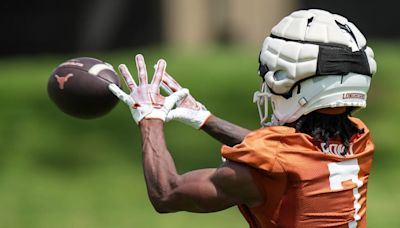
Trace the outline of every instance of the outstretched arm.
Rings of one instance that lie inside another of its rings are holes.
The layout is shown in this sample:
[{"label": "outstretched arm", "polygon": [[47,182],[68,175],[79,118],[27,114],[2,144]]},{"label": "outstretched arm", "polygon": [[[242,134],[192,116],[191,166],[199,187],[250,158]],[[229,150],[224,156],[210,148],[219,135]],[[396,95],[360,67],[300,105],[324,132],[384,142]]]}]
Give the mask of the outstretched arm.
[{"label": "outstretched arm", "polygon": [[176,170],[174,162],[166,146],[163,130],[163,121],[154,119],[144,119],[140,123],[142,141],[143,161],[143,165],[148,193],[151,201],[155,209],[161,213],[180,211],[201,212],[210,212],[222,210],[238,204],[245,204],[251,207],[260,204],[263,200],[262,196],[254,182],[251,174],[247,166],[232,162],[227,162],[219,168],[198,170],[179,175]]},{"label": "outstretched arm", "polygon": [[224,120],[217,117],[213,115],[211,115],[204,124],[201,128],[203,130],[208,134],[222,143],[229,146],[233,146],[242,142],[245,136],[249,133],[250,133],[250,130],[244,128]]},{"label": "outstretched arm", "polygon": [[129,96],[117,86],[112,84],[108,87],[112,92],[128,105],[132,113],[133,120],[140,125],[142,144],[144,174],[150,199],[156,210],[160,212],[172,212],[182,210],[196,212],[209,212],[221,210],[237,204],[245,204],[249,206],[254,206],[264,201],[247,166],[232,162],[226,162],[220,167],[216,169],[205,169],[193,171],[182,175],[177,173],[173,159],[167,149],[164,137],[163,125],[168,113],[176,103],[183,100],[188,94],[187,89],[181,89],[166,97],[160,96],[159,87],[166,64],[164,60],[158,61],[155,74],[149,85],[143,56],[137,54],[136,59],[140,84],[136,84],[125,65],[120,65],[120,70],[130,90]]},{"label": "outstretched arm", "polygon": [[[177,108],[169,112],[167,120],[175,119],[197,129],[201,129],[208,133],[211,136],[222,143],[231,146],[235,145],[241,142],[244,138],[250,131],[250,130],[244,128],[237,125],[224,120],[212,115],[202,104],[195,100],[193,96],[189,94],[182,102],[178,103]],[[161,87],[169,94],[181,90],[182,88],[176,80],[172,76],[165,72],[164,73]]]}]

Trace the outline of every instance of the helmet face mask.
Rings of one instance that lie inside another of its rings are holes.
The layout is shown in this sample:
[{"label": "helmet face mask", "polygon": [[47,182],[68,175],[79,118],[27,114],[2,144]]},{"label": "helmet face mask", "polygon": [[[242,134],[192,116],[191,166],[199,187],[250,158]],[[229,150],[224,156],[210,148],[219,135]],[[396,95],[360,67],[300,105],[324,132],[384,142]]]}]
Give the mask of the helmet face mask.
[{"label": "helmet face mask", "polygon": [[[345,107],[364,108],[366,104],[366,97],[372,76],[376,71],[376,64],[372,49],[366,46],[366,40],[359,30],[345,18],[322,10],[303,10],[297,11],[286,17],[273,28],[271,35],[266,38],[261,49],[259,59],[259,73],[263,80],[261,90],[255,93],[254,99],[258,106],[262,126],[281,125],[295,121],[302,116],[318,109],[330,107]],[[272,111],[271,122],[268,122],[268,104],[271,100]]]},{"label": "helmet face mask", "polygon": [[268,122],[269,101],[272,94],[270,92],[265,82],[264,81],[261,85],[261,86],[260,90],[255,92],[253,98],[253,102],[257,104],[258,111],[260,119],[260,124],[265,127]]}]

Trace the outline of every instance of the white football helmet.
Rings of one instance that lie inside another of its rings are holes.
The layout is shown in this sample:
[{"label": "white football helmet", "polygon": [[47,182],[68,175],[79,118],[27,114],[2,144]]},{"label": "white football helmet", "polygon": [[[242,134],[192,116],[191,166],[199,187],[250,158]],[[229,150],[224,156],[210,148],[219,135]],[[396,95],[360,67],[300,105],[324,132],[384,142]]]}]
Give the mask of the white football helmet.
[{"label": "white football helmet", "polygon": [[[255,92],[254,99],[258,106],[262,126],[273,125],[281,125],[295,121],[300,117],[318,109],[332,107],[351,107],[355,109],[366,107],[367,94],[372,76],[377,68],[372,49],[366,46],[366,39],[354,24],[350,22],[344,17],[321,10],[313,9],[296,11],[281,20],[272,30],[271,35],[266,38],[262,46],[259,58],[259,74],[264,79],[260,91]],[[270,99],[273,112],[270,122],[268,122],[268,104]]]}]

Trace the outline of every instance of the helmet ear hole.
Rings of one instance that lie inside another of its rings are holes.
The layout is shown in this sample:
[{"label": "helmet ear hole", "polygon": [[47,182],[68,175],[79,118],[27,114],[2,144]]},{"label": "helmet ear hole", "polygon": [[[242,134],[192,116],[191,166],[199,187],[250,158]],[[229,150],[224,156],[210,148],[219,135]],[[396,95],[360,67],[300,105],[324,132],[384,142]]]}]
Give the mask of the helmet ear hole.
[{"label": "helmet ear hole", "polygon": [[281,81],[287,79],[289,75],[286,71],[278,70],[280,71],[276,71],[273,76],[274,80],[277,81]]}]

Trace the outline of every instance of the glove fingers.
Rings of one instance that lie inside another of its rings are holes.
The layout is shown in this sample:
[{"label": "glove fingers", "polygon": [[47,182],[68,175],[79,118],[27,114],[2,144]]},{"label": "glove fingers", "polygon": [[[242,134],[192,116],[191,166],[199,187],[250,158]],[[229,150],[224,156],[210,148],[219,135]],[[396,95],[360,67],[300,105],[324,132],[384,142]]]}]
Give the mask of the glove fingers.
[{"label": "glove fingers", "polygon": [[165,72],[166,64],[165,60],[161,59],[157,62],[157,63],[156,67],[155,72],[152,79],[151,85],[154,92],[158,91],[159,87],[160,87],[160,83],[161,83],[164,72]]},{"label": "glove fingers", "polygon": [[139,85],[142,86],[147,85],[148,83],[148,79],[146,67],[143,55],[139,54],[135,56],[136,65],[138,73],[139,79]]},{"label": "glove fingers", "polygon": [[171,75],[170,75],[166,72],[165,71],[162,81],[171,91],[175,92],[181,89],[182,89],[182,88],[177,81],[174,80]]},{"label": "glove fingers", "polygon": [[167,86],[169,85],[167,85],[163,82],[162,81],[161,86],[162,90],[168,94],[169,95],[170,95],[174,92]]},{"label": "glove fingers", "polygon": [[182,89],[172,94],[165,99],[164,108],[164,109],[169,110],[173,108],[176,103],[182,100],[188,96],[189,94],[189,90],[185,88],[186,89]]},{"label": "glove fingers", "polygon": [[130,107],[134,104],[134,101],[132,97],[127,94],[122,90],[115,84],[109,84],[109,86],[108,87],[111,92],[126,104]]},{"label": "glove fingers", "polygon": [[135,82],[126,65],[124,64],[120,64],[118,68],[119,68],[120,73],[121,73],[126,84],[131,92],[137,88],[137,86]]}]

